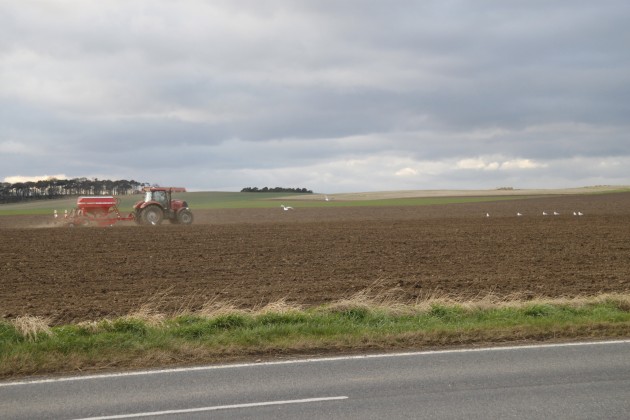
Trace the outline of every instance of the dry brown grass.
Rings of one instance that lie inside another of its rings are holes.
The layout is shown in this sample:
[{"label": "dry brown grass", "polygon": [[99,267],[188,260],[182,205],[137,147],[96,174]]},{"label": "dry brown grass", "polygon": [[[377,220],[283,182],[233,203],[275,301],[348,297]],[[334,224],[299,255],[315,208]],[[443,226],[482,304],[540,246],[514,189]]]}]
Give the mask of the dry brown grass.
[{"label": "dry brown grass", "polygon": [[30,316],[21,316],[14,319],[11,322],[18,333],[24,337],[31,341],[35,341],[40,334],[51,335],[52,333],[50,326],[51,321],[46,318],[35,316]]},{"label": "dry brown grass", "polygon": [[508,308],[512,308],[517,309],[533,305],[546,305],[567,306],[575,308],[579,308],[591,305],[607,303],[611,303],[621,310],[627,311],[630,310],[630,294],[614,293],[610,293],[593,296],[581,296],[552,298],[537,296],[526,292],[502,296],[495,294],[488,294],[475,299],[462,300],[452,299],[448,299],[445,301],[438,299],[436,303],[449,304],[455,304],[470,310],[482,310]]},{"label": "dry brown grass", "polygon": [[[623,310],[630,310],[630,294],[612,293],[593,296],[585,296],[552,298],[537,296],[530,292],[525,292],[502,295],[491,293],[470,297],[450,295],[442,291],[432,291],[412,301],[403,298],[404,292],[398,288],[385,288],[382,281],[376,281],[371,286],[352,295],[314,309],[325,312],[344,312],[357,309],[382,312],[392,315],[408,315],[428,312],[435,306],[457,306],[467,311],[509,308],[517,309],[533,305],[563,305],[577,308],[592,304],[611,303]],[[163,313],[161,303],[166,300],[168,291],[153,296],[137,310],[122,318],[140,320],[151,326],[162,326],[167,319],[181,315],[192,315],[207,318],[214,318],[227,315],[250,315],[254,316],[272,313],[284,314],[306,311],[306,306],[296,303],[289,303],[286,298],[251,308],[243,308],[230,301],[223,301],[213,298],[204,303],[200,309],[193,310],[186,306],[173,313]],[[98,330],[99,321],[82,322],[80,325],[89,329]]]},{"label": "dry brown grass", "polygon": [[124,319],[137,320],[144,322],[148,326],[157,327],[162,326],[167,318],[165,314],[160,312],[157,308],[150,304],[143,304],[139,309],[122,318]]},{"label": "dry brown grass", "polygon": [[101,331],[103,322],[106,322],[106,320],[97,321],[91,320],[93,321],[84,321],[77,323],[77,326],[83,329],[88,332],[92,333],[96,333],[100,331]]},{"label": "dry brown grass", "polygon": [[[165,306],[165,302],[168,302],[169,295],[173,292],[173,288],[171,287],[155,293],[147,298],[146,302],[141,305],[138,309],[130,313],[123,318],[143,321],[147,326],[162,326],[167,318],[169,316],[160,310]],[[180,311],[184,311],[183,307]]]},{"label": "dry brown grass", "polygon": [[244,314],[250,312],[246,310],[238,308],[233,302],[226,302],[213,298],[203,304],[200,310],[194,312],[195,315],[205,317],[211,318],[225,315],[234,314]]},{"label": "dry brown grass", "polygon": [[449,307],[456,306],[468,311],[510,308],[519,309],[533,305],[557,305],[578,308],[590,305],[609,303],[624,311],[630,311],[630,294],[616,293],[610,293],[593,296],[581,296],[552,298],[540,296],[536,296],[530,292],[525,292],[502,295],[491,293],[470,297],[455,296],[439,291],[429,293],[412,301],[404,300],[399,289],[379,290],[378,285],[357,292],[353,295],[322,307],[323,311],[342,312],[351,309],[362,309],[380,311],[393,315],[399,315],[429,312],[436,305]]},{"label": "dry brown grass", "polygon": [[356,293],[348,298],[344,298],[338,301],[332,303],[321,308],[323,311],[332,312],[344,312],[353,309],[359,309],[385,312],[394,315],[401,315],[415,312],[413,305],[405,301],[399,297],[400,294],[398,289],[393,289],[383,292],[375,292],[371,289],[366,289]]},{"label": "dry brown grass", "polygon": [[303,311],[302,305],[296,304],[288,304],[286,298],[282,298],[274,302],[269,303],[260,308],[254,308],[253,314],[258,315],[262,315],[270,313],[281,314],[285,314],[299,312]]},{"label": "dry brown grass", "polygon": [[[385,289],[378,280],[371,286],[352,295],[313,309],[317,311],[338,313],[356,309],[382,312],[392,316],[419,314],[431,311],[436,305],[448,307],[457,306],[467,311],[513,308],[517,309],[533,305],[560,305],[578,308],[590,305],[609,303],[624,311],[630,311],[630,294],[610,293],[593,296],[586,296],[551,298],[536,296],[527,292],[504,295],[492,293],[466,298],[450,295],[440,291],[430,292],[412,301],[403,298],[404,294],[399,288]],[[207,318],[214,318],[227,315],[246,315],[257,316],[271,313],[280,314],[298,313],[309,309],[302,304],[288,303],[286,298],[251,308],[238,307],[234,302],[219,300],[215,298],[207,301],[198,310],[193,310],[186,306],[177,311],[168,313],[162,310],[164,301],[170,290],[152,296],[136,310],[119,319],[126,320],[138,320],[153,328],[163,326],[168,319],[182,315],[191,315]],[[51,320],[42,317],[22,316],[11,321],[19,333],[32,341],[41,333],[51,335]],[[78,326],[95,333],[112,324],[114,320],[106,319],[79,322]]]}]

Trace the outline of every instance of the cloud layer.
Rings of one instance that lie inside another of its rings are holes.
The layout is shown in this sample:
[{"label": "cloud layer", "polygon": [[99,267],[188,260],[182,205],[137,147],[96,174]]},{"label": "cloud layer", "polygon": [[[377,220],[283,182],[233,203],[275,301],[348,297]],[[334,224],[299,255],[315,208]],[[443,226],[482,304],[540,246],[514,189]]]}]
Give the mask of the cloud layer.
[{"label": "cloud layer", "polygon": [[121,178],[184,186],[200,190],[237,190],[246,186],[306,187],[321,192],[435,188],[562,187],[602,184],[630,184],[629,120],[630,110],[630,3],[623,1],[522,2],[410,1],[254,0],[218,1],[41,1],[0,2],[0,179],[62,172],[70,177]]}]

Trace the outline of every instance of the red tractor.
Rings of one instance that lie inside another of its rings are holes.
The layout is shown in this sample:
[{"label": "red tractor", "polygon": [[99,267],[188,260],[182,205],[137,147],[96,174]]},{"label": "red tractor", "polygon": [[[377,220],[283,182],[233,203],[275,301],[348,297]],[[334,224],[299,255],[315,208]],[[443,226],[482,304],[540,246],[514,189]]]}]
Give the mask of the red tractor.
[{"label": "red tractor", "polygon": [[157,225],[167,218],[171,223],[188,224],[193,223],[193,215],[185,201],[172,199],[172,192],[186,192],[185,188],[173,187],[144,187],[145,198],[134,205],[134,212],[127,214],[121,214],[118,208],[119,199],[112,196],[82,196],[77,199],[77,207],[69,212],[65,210],[63,218],[54,210],[55,220],[66,226],[112,226],[119,221],[129,221],[133,220],[137,223],[143,225]]},{"label": "red tractor", "polygon": [[143,225],[159,225],[165,218],[172,223],[189,225],[193,222],[193,216],[186,201],[171,198],[173,192],[186,192],[186,188],[174,187],[144,187],[145,196],[143,200],[137,202],[134,206],[136,223]]}]

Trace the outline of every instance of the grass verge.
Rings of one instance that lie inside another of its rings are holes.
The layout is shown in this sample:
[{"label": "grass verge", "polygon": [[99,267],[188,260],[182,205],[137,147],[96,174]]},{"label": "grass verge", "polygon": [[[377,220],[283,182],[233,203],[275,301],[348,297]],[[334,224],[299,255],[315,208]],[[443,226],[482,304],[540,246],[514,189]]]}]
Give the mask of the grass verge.
[{"label": "grass verge", "polygon": [[474,301],[459,302],[444,298],[434,298],[412,303],[402,303],[384,296],[371,296],[366,291],[349,298],[329,305],[306,309],[280,301],[259,309],[245,310],[211,301],[200,310],[166,316],[147,306],[126,317],[52,327],[43,318],[25,317],[0,322],[0,378],[41,374],[132,369],[307,355],[430,348],[434,347],[593,338],[628,337],[630,333],[630,295],[612,294],[589,298],[533,300],[501,299],[491,296]]}]

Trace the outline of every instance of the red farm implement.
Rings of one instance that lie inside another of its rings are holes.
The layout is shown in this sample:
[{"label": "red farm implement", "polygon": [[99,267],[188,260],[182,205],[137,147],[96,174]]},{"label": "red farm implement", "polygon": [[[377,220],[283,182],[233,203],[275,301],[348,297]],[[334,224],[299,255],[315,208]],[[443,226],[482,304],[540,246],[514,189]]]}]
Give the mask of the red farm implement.
[{"label": "red farm implement", "polygon": [[[118,208],[119,200],[112,196],[82,196],[77,199],[77,207],[69,212],[65,213],[61,222],[68,226],[111,226],[119,221],[130,221],[135,219],[135,215],[131,213],[122,216]],[[55,218],[60,218],[55,210]]]}]

